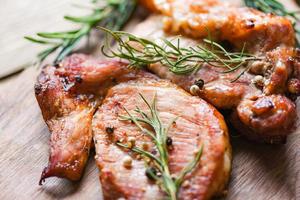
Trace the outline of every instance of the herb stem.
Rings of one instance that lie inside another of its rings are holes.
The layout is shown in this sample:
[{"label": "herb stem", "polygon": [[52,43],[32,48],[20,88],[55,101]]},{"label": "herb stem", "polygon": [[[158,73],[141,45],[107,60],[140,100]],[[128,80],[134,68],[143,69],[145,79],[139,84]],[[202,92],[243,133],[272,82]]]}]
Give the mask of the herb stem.
[{"label": "herb stem", "polygon": [[[142,132],[144,134],[148,135],[152,140],[157,150],[159,155],[157,157],[151,153],[140,148],[135,146],[131,147],[120,142],[115,143],[120,147],[125,148],[134,152],[142,155],[152,160],[152,161],[161,174],[161,177],[153,173],[148,174],[157,184],[161,186],[162,190],[166,193],[169,199],[173,200],[177,200],[178,191],[186,175],[194,169],[198,165],[200,158],[202,154],[202,145],[194,160],[187,165],[180,173],[179,177],[173,177],[170,171],[169,166],[169,158],[167,140],[168,136],[167,133],[171,125],[165,128],[160,119],[156,105],[156,95],[155,95],[151,104],[150,104],[141,93],[140,96],[148,108],[151,114],[147,114],[144,110],[143,112],[138,106],[134,111],[141,116],[140,117],[132,115],[125,107],[124,109],[128,116],[121,116],[121,120],[128,120],[133,122]],[[144,123],[150,126],[153,131],[144,128],[140,122]],[[172,124],[177,118],[171,121]]]},{"label": "herb stem", "polygon": [[208,39],[204,39],[204,45],[199,45],[192,47],[185,48],[180,46],[180,38],[178,38],[176,47],[170,40],[162,39],[163,44],[159,46],[158,43],[151,41],[147,39],[138,37],[129,33],[120,31],[114,31],[100,27],[101,29],[114,39],[117,44],[117,50],[115,50],[107,43],[101,47],[103,55],[112,58],[116,57],[130,61],[129,62],[129,66],[139,68],[156,63],[161,63],[163,67],[168,67],[169,71],[178,75],[185,75],[195,73],[200,69],[203,64],[208,64],[214,67],[223,69],[221,72],[227,73],[236,71],[242,67],[247,66],[250,61],[261,60],[263,58],[250,54],[244,52],[244,47],[241,52],[228,52],[222,45]]},{"label": "herb stem", "polygon": [[54,63],[60,62],[63,58],[69,54],[75,49],[77,45],[84,37],[88,37],[94,27],[98,24],[105,27],[109,28],[113,30],[120,30],[127,21],[134,11],[136,4],[136,0],[108,0],[102,1],[102,6],[96,7],[97,0],[93,2],[92,13],[88,15],[79,17],[75,16],[65,16],[64,19],[74,23],[80,24],[80,28],[75,30],[58,32],[47,32],[37,33],[36,37],[25,36],[25,40],[26,39],[32,42],[44,45],[50,46],[38,54],[38,61],[41,62],[45,59],[51,54],[57,51],[58,52],[55,58]]}]

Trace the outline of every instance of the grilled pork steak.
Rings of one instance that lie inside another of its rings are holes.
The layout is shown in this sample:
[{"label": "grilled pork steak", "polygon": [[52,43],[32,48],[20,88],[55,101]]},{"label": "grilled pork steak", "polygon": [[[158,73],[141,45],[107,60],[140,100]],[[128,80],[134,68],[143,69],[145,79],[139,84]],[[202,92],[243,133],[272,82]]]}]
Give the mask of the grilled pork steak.
[{"label": "grilled pork steak", "polygon": [[[163,37],[171,37],[167,34],[182,34],[197,39],[209,36],[207,28],[212,38],[217,41],[228,43],[239,52],[243,47],[249,52],[263,58],[259,61],[250,62],[245,73],[239,80],[232,82],[245,68],[236,71],[229,74],[220,74],[212,65],[204,64],[198,72],[194,74],[182,76],[172,74],[169,70],[160,64],[151,65],[149,69],[162,78],[168,79],[189,91],[191,86],[199,79],[203,80],[205,84],[196,94],[218,108],[232,110],[231,123],[242,133],[250,139],[272,143],[284,141],[286,136],[292,131],[296,116],[296,108],[293,100],[300,94],[299,51],[294,48],[295,42],[295,35],[292,24],[287,18],[266,14],[250,8],[241,8],[231,5],[230,2],[225,3],[219,0],[201,1],[184,0],[168,1],[154,1],[142,1],[146,6],[155,11],[161,13],[164,17],[152,17],[141,24],[133,32],[143,37],[150,38],[154,40]],[[182,47],[196,46],[200,41],[181,38]]]},{"label": "grilled pork steak", "polygon": [[137,78],[140,76],[151,76],[141,71],[128,70],[126,64],[114,61],[104,61],[93,59],[87,56],[75,54],[64,60],[57,66],[45,66],[38,78],[35,88],[35,93],[45,121],[51,133],[49,165],[43,170],[40,183],[46,178],[54,176],[65,178],[75,181],[80,179],[87,160],[92,143],[92,132],[91,128],[92,118],[98,104],[100,103],[108,88],[115,84]]},{"label": "grilled pork steak", "polygon": [[[170,157],[169,164],[172,174],[176,175],[195,157],[195,153],[203,143],[203,153],[198,167],[189,174],[179,193],[179,199],[208,199],[222,192],[229,176],[231,155],[228,137],[227,128],[222,117],[218,111],[204,101],[189,94],[175,85],[167,81],[150,78],[141,78],[123,83],[110,88],[102,104],[94,116],[93,123],[93,131],[96,150],[96,158],[97,164],[100,170],[100,178],[105,199],[116,199],[120,198],[131,199],[163,199],[164,195],[155,183],[146,177],[145,173],[146,167],[146,161],[138,156],[138,155],[116,145],[116,141],[128,142],[129,138],[134,138],[136,147],[145,148],[157,155],[157,150],[154,146],[149,137],[142,133],[138,127],[129,121],[122,121],[119,116],[126,115],[124,108],[131,112],[138,106],[143,110],[147,110],[146,106],[139,96],[141,93],[149,102],[156,95],[158,113],[163,123],[166,127],[175,117],[179,117],[172,125],[169,130],[168,135],[172,140],[172,148],[169,152]],[[129,155],[132,160],[131,166],[126,166],[126,159]],[[147,125],[144,127],[151,130]]]},{"label": "grilled pork steak", "polygon": [[[42,111],[43,116],[51,133],[49,165],[43,171],[40,183],[47,177],[56,176],[66,178],[70,180],[79,180],[85,166],[92,143],[92,132],[93,132],[97,154],[96,158],[100,171],[100,175],[105,199],[115,199],[122,197],[129,199],[162,199],[165,195],[154,182],[148,180],[145,174],[145,161],[139,159],[134,155],[114,144],[115,140],[126,141],[131,136],[135,137],[136,145],[146,144],[151,151],[155,153],[155,149],[151,140],[140,132],[135,125],[129,122],[120,121],[119,115],[124,113],[123,105],[130,110],[134,109],[137,104],[144,108],[138,97],[138,93],[142,93],[147,99],[157,93],[157,106],[163,123],[167,123],[176,116],[179,116],[168,133],[172,140],[172,150],[170,150],[170,168],[172,173],[176,174],[194,158],[194,153],[203,144],[204,151],[199,164],[196,169],[186,177],[186,181],[179,194],[180,199],[207,199],[222,192],[229,177],[231,162],[231,155],[227,129],[222,116],[211,106],[197,97],[193,97],[176,86],[149,73],[142,71],[129,70],[124,63],[112,61],[101,61],[82,55],[72,55],[57,66],[45,66],[38,78],[35,90],[37,99]],[[134,160],[130,169],[124,167],[123,159],[128,155]],[[103,105],[99,107],[103,100]]]}]

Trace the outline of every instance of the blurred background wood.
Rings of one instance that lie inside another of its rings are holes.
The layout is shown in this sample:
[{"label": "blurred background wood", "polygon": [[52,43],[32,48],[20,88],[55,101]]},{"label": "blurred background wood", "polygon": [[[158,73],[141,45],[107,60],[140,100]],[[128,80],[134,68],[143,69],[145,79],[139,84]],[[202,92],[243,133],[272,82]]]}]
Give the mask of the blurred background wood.
[{"label": "blurred background wood", "polygon": [[35,0],[13,0],[15,1],[7,0],[1,0],[0,13],[0,22],[1,26],[0,31],[1,36],[0,43],[1,48],[0,53],[1,66],[0,67],[0,77],[1,77],[26,65],[33,61],[35,54],[39,52],[43,47],[29,42],[22,38],[26,35],[33,35],[37,32],[46,31],[52,31],[63,30],[67,27],[71,28],[72,24],[62,19],[63,15],[68,14],[81,14],[84,10],[76,8],[71,4],[75,2],[84,2],[84,0],[75,1],[69,0],[46,0],[41,1]]},{"label": "blurred background wood", "polygon": [[[102,199],[100,184],[98,178],[98,173],[92,155],[82,180],[78,184],[55,178],[48,179],[42,187],[38,183],[42,169],[46,166],[48,160],[49,140],[49,133],[43,120],[33,92],[33,86],[39,70],[32,67],[13,75],[0,81],[0,199],[8,200],[15,199]],[[231,200],[247,199],[264,200],[285,200],[296,199],[296,185],[299,189],[300,149],[300,125],[298,120],[297,128],[292,136],[288,138],[287,145],[268,145],[251,143],[239,137],[232,137],[233,153],[233,169],[226,199]],[[54,31],[72,28],[72,24],[62,19],[64,14],[80,15],[87,11],[72,7],[73,2],[87,2],[83,0],[78,1],[66,0],[13,0],[0,0],[0,31],[1,35],[0,42],[0,76],[16,70],[34,60],[36,53],[40,51],[42,47],[28,42],[23,39],[23,35],[31,35],[39,31]],[[296,9],[294,2],[287,0],[283,2],[292,9]],[[127,28],[128,31],[140,20],[135,18]],[[96,34],[92,39],[95,47],[100,41]],[[86,52],[94,53],[94,48],[85,48]],[[300,105],[298,100],[298,114]]]}]

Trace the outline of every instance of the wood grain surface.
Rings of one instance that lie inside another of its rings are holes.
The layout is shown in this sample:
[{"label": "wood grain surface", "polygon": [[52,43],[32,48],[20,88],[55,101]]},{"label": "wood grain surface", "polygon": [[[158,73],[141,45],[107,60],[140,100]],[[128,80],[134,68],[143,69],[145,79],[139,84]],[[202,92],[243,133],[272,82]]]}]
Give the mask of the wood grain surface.
[{"label": "wood grain surface", "polygon": [[[65,180],[54,178],[47,179],[46,183],[41,187],[38,183],[42,170],[46,165],[48,160],[49,142],[49,133],[45,124],[42,119],[41,114],[33,93],[33,86],[39,69],[31,67],[22,72],[1,80],[0,85],[0,200],[23,199],[102,199],[101,188],[98,178],[98,171],[95,165],[92,155],[82,180],[76,183],[69,182]],[[231,200],[287,200],[300,199],[300,123],[298,119],[296,129],[285,145],[266,145],[249,142],[238,136],[233,136],[231,140],[233,148],[233,167],[226,199]],[[61,20],[63,14],[82,12],[70,6],[72,0],[17,0],[13,1],[7,0],[1,0],[0,13],[1,24],[0,55],[1,62],[0,73],[5,74],[31,61],[40,49],[28,43],[21,38],[24,36],[39,31],[63,30],[72,25]],[[285,5],[295,8],[291,1],[284,1]],[[139,20],[132,22],[128,29],[129,31]],[[300,117],[300,102],[298,101],[298,113]],[[94,38],[96,42],[99,38]]]}]

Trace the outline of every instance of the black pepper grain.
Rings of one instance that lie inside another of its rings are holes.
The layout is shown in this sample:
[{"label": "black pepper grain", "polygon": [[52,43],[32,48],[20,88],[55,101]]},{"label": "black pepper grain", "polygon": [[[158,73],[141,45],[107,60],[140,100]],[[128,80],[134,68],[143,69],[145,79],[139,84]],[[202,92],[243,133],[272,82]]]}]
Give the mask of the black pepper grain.
[{"label": "black pepper grain", "polygon": [[37,95],[42,91],[42,87],[41,84],[37,84],[39,83],[35,84],[34,89],[36,95]]},{"label": "black pepper grain", "polygon": [[155,178],[157,175],[157,171],[154,167],[150,167],[146,169],[145,174],[146,175],[148,179],[153,180],[155,180]]},{"label": "black pepper grain", "polygon": [[247,20],[246,23],[246,28],[251,29],[255,27],[255,23],[254,20],[250,19],[251,20]]},{"label": "black pepper grain", "polygon": [[173,142],[171,137],[167,137],[166,142],[167,146],[171,146]]},{"label": "black pepper grain", "polygon": [[204,85],[204,80],[200,79],[196,80],[194,83],[194,85],[196,85],[200,88],[198,89],[202,89]]},{"label": "black pepper grain", "polygon": [[294,94],[289,93],[288,95],[287,93],[287,96],[290,100],[295,101],[297,100],[298,96]]},{"label": "black pepper grain", "polygon": [[56,68],[60,68],[58,67],[60,66],[58,62],[56,62],[52,65]]},{"label": "black pepper grain", "polygon": [[114,127],[106,127],[105,131],[106,129],[106,133],[111,134],[114,132]]},{"label": "black pepper grain", "polygon": [[82,83],[83,80],[80,75],[75,75],[75,77],[74,77],[76,82],[78,83]]},{"label": "black pepper grain", "polygon": [[118,83],[117,79],[113,77],[112,79],[111,79],[113,84],[117,84]]},{"label": "black pepper grain", "polygon": [[157,150],[156,149],[152,149],[151,152],[154,156],[155,155],[157,154]]}]

